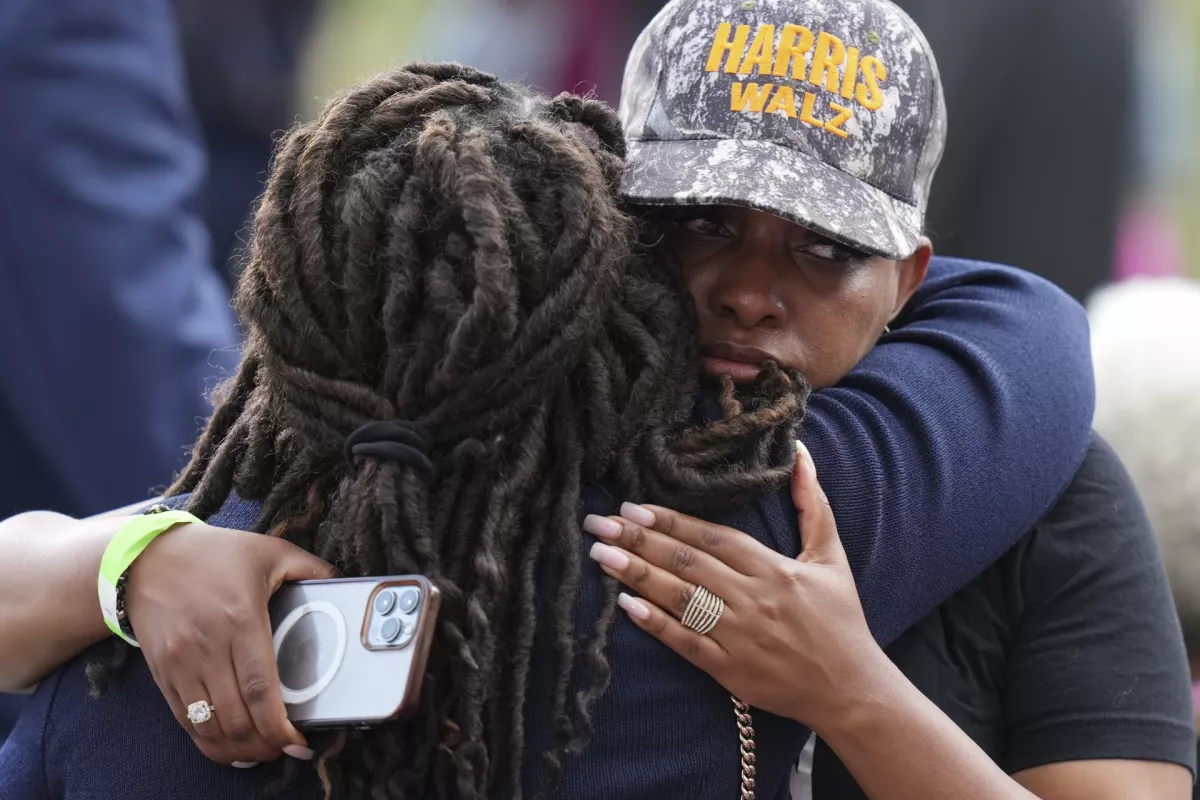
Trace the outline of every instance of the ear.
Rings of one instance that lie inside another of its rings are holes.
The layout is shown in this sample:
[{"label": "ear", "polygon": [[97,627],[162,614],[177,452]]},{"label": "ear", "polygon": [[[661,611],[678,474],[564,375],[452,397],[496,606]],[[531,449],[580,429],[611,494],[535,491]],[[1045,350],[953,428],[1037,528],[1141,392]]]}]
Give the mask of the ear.
[{"label": "ear", "polygon": [[933,247],[931,242],[928,238],[922,237],[915,252],[907,258],[896,263],[899,271],[899,285],[894,307],[891,313],[891,320],[895,319],[925,279],[929,262],[933,254]]}]

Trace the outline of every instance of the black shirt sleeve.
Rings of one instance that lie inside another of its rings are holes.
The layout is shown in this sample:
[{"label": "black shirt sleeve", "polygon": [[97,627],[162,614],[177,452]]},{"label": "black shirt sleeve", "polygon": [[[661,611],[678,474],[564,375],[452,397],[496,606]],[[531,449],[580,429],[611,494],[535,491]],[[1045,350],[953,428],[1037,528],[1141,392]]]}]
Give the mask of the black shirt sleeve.
[{"label": "black shirt sleeve", "polygon": [[1008,603],[1016,620],[1001,696],[1006,739],[1001,765],[1011,773],[1048,763],[1092,759],[1125,759],[1174,762],[1195,771],[1196,739],[1192,724],[1189,673],[1179,625],[1153,533],[1129,476],[1109,446],[1097,437],[1076,478],[1053,510],[1022,543],[1009,575]]}]

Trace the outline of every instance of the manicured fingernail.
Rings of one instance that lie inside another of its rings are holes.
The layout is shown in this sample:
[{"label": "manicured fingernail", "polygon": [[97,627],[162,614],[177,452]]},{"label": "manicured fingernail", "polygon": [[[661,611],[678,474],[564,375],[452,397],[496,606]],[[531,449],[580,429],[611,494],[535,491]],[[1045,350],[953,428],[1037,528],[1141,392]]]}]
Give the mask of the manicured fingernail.
[{"label": "manicured fingernail", "polygon": [[651,527],[655,522],[655,514],[642,506],[627,502],[622,504],[620,511],[621,516],[638,525],[645,527]]},{"label": "manicured fingernail", "polygon": [[650,611],[642,602],[625,593],[620,593],[617,598],[617,602],[619,606],[632,616],[643,621],[648,620],[650,616]]},{"label": "manicured fingernail", "polygon": [[806,470],[811,473],[815,473],[815,466],[811,456],[811,453],[803,443],[798,438],[796,442],[798,454],[801,456]]},{"label": "manicured fingernail", "polygon": [[283,752],[289,756],[301,760],[310,761],[314,758],[314,753],[311,749],[298,745],[292,744],[283,747]]},{"label": "manicured fingernail", "polygon": [[629,558],[624,552],[599,542],[592,546],[590,553],[590,557],[598,563],[611,569],[620,571],[629,566]]},{"label": "manicured fingernail", "polygon": [[597,515],[589,514],[584,519],[582,526],[585,531],[600,538],[613,539],[617,538],[621,532],[621,525],[617,522],[606,517],[602,517]]},{"label": "manicured fingernail", "polygon": [[258,765],[261,762],[246,762],[236,761],[231,763],[231,766],[237,768],[241,769],[245,769],[252,768]]}]

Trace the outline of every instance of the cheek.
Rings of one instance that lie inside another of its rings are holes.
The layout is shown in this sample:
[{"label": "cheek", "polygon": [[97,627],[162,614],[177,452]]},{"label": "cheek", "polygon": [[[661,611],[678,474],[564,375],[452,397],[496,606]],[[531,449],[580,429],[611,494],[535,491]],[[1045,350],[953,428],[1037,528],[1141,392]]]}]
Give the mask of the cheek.
[{"label": "cheek", "polygon": [[693,301],[698,315],[703,319],[707,306],[707,299],[711,293],[715,284],[718,272],[714,269],[696,265],[689,266],[685,264],[680,268],[684,284]]},{"label": "cheek", "polygon": [[851,370],[874,345],[891,308],[876,282],[852,278],[845,282],[838,291],[822,296],[807,296],[797,303],[797,312],[793,318],[793,329],[803,352],[804,370],[813,388],[827,388],[836,384]]}]

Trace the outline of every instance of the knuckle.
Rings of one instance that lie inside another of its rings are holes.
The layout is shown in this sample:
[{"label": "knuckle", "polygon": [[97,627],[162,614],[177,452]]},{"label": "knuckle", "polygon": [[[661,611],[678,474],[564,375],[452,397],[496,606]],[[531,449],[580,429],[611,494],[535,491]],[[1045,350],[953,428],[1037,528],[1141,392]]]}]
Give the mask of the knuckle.
[{"label": "knuckle", "polygon": [[660,615],[648,626],[648,630],[655,636],[659,638],[663,637],[666,631],[669,622],[665,615]]},{"label": "knuckle", "polygon": [[223,725],[223,729],[226,737],[235,742],[240,743],[246,743],[255,735],[255,728],[252,722],[246,717],[239,716],[225,721]]},{"label": "knuckle", "polygon": [[259,671],[255,670],[247,675],[241,683],[241,691],[244,702],[249,706],[255,706],[263,704],[269,699],[272,687]]},{"label": "knuckle", "polygon": [[777,582],[783,587],[788,588],[798,586],[803,583],[803,573],[798,564],[790,559],[777,565],[775,569],[774,576]]},{"label": "knuckle", "polygon": [[646,537],[646,530],[639,525],[631,524],[624,527],[627,535],[627,540],[626,545],[629,550],[636,552],[641,552],[645,545]]},{"label": "knuckle", "polygon": [[642,586],[649,582],[652,576],[650,566],[644,561],[637,561],[632,568],[632,573],[630,579],[632,585]]},{"label": "knuckle", "polygon": [[768,633],[757,633],[752,638],[752,645],[758,653],[768,653],[777,652],[780,647],[780,643],[777,637],[772,636]]},{"label": "knuckle", "polygon": [[774,600],[767,598],[759,598],[756,602],[756,610],[758,615],[770,622],[777,622],[781,620],[783,615],[779,605]]},{"label": "knuckle", "polygon": [[687,636],[681,646],[682,654],[690,660],[694,659],[700,655],[700,641],[698,636]]},{"label": "knuckle", "polygon": [[163,661],[170,666],[179,666],[186,661],[192,648],[193,642],[178,635],[170,635],[164,639],[158,650]]},{"label": "knuckle", "polygon": [[682,575],[688,574],[695,568],[697,559],[695,550],[689,546],[680,544],[672,549],[669,561],[671,570],[677,574]]},{"label": "knuckle", "polygon": [[[282,720],[275,720],[268,726],[264,736],[265,740],[272,746],[277,749],[281,749],[285,746],[293,742]],[[273,753],[272,758],[278,753]]]},{"label": "knuckle", "polygon": [[711,526],[705,526],[700,534],[701,547],[710,552],[715,552],[722,544],[724,537],[721,529]]},{"label": "knuckle", "polygon": [[191,640],[192,649],[203,658],[210,656],[214,649],[212,636],[207,631],[197,630]]},{"label": "knuckle", "polygon": [[220,732],[213,722],[210,722],[197,725],[191,723],[184,714],[180,721],[198,745],[202,742],[213,743],[221,739]]},{"label": "knuckle", "polygon": [[240,626],[247,622],[252,616],[247,606],[240,604],[234,604],[225,607],[222,612],[222,621],[233,627]]},{"label": "knuckle", "polygon": [[685,585],[677,589],[673,603],[676,612],[680,617],[684,614],[694,595],[696,590],[695,586]]}]

